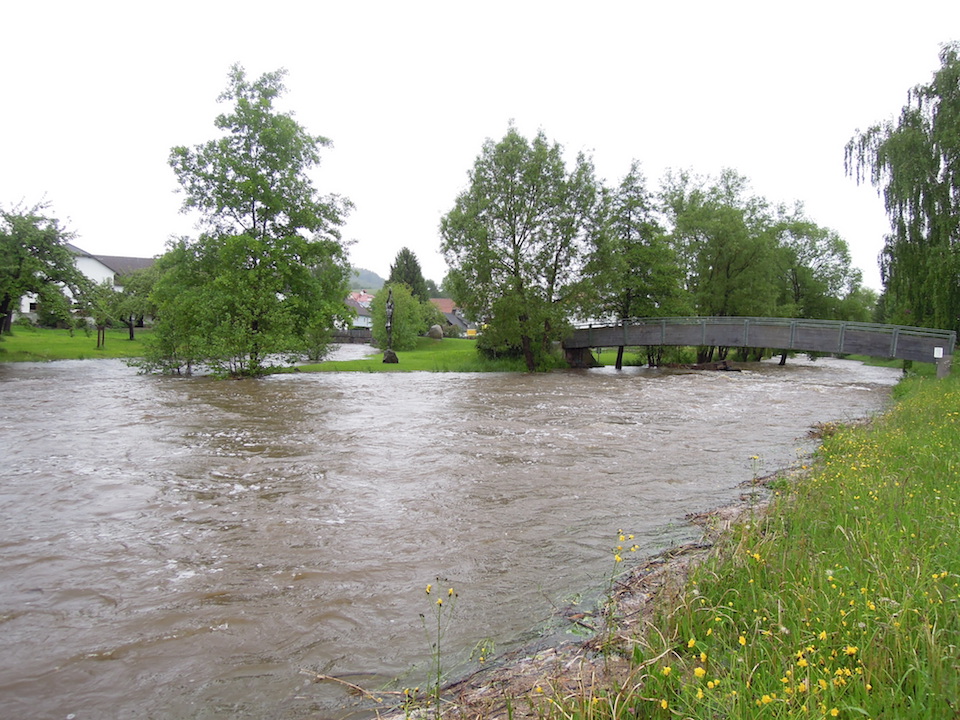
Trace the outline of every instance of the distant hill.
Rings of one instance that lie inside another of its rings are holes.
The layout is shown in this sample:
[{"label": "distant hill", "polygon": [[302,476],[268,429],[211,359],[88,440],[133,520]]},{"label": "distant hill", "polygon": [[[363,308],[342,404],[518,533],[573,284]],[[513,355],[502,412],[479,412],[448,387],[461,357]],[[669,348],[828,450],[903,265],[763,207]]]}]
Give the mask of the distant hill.
[{"label": "distant hill", "polygon": [[354,277],[351,283],[351,289],[356,290],[364,289],[370,291],[375,291],[381,289],[385,283],[385,279],[373,272],[362,268],[353,268]]}]

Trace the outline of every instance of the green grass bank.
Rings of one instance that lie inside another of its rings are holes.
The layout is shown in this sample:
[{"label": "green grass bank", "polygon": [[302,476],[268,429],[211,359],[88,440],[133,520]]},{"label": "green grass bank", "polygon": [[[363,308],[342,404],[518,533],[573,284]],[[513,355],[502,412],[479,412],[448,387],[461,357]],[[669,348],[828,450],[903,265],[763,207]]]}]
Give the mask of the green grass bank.
[{"label": "green grass bank", "polygon": [[329,361],[298,366],[284,372],[414,372],[418,371],[437,372],[522,372],[527,371],[522,359],[506,359],[492,360],[481,357],[476,351],[476,340],[449,338],[437,340],[426,337],[420,337],[414,350],[396,352],[399,360],[398,364],[382,363],[382,352],[372,348],[370,357],[348,361]]},{"label": "green grass bank", "polygon": [[104,347],[97,349],[97,334],[95,328],[87,332],[82,330],[46,329],[23,327],[18,326],[9,334],[0,335],[0,362],[45,361],[73,359],[139,358],[143,353],[143,339],[151,334],[149,329],[137,329],[133,341],[129,340],[129,331],[125,329],[107,329]]},{"label": "green grass bank", "polygon": [[774,481],[770,505],[747,513],[717,543],[711,555],[692,570],[680,592],[659,601],[642,626],[621,625],[604,640],[602,653],[618,660],[617,679],[591,683],[580,681],[581,692],[562,691],[546,677],[531,695],[512,704],[539,718],[927,718],[934,720],[958,717],[960,698],[960,420],[960,379],[907,378],[895,389],[896,406],[867,425],[825,427],[823,443],[809,470],[796,477]]},{"label": "green grass bank", "polygon": [[[398,352],[400,361],[397,365],[382,363],[382,353],[375,351],[369,358],[347,361],[328,361],[283,369],[278,372],[459,372],[526,371],[521,359],[488,360],[477,354],[475,340],[449,338],[440,340],[420,337],[414,350]],[[151,335],[151,329],[137,329],[135,341],[129,341],[127,329],[108,329],[104,348],[96,348],[96,332],[16,327],[12,333],[0,336],[0,362],[37,361],[106,358],[134,358],[143,356],[143,340]]]}]

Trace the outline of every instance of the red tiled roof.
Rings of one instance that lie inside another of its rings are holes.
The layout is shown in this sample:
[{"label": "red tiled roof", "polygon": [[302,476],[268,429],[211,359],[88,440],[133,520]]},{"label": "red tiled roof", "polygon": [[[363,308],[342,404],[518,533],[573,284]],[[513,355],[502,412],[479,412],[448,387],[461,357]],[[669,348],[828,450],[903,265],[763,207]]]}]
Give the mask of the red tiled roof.
[{"label": "red tiled roof", "polygon": [[434,304],[441,312],[446,314],[453,313],[456,306],[453,300],[448,298],[431,298],[430,302]]}]

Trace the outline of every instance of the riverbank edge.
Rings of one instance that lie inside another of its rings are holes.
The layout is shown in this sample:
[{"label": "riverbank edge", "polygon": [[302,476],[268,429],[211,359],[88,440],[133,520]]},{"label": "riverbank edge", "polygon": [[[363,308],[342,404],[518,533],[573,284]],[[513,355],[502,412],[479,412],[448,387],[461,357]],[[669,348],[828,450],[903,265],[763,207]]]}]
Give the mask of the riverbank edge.
[{"label": "riverbank edge", "polygon": [[[649,556],[618,579],[605,608],[598,608],[594,617],[604,625],[588,637],[568,640],[544,647],[535,642],[490,661],[487,665],[441,688],[444,717],[501,720],[543,716],[542,706],[552,698],[591,697],[594,691],[628,679],[637,668],[618,652],[604,652],[604,644],[610,640],[632,642],[652,617],[666,607],[672,607],[683,593],[693,569],[719,551],[732,528],[749,519],[768,513],[771,503],[770,486],[776,482],[798,483],[813,471],[808,457],[806,463],[780,469],[765,476],[739,483],[744,492],[737,502],[686,515],[684,520],[702,529],[700,540],[680,544]],[[407,706],[376,713],[381,720],[432,717],[434,713],[421,688],[420,697]],[[831,422],[811,427],[809,433],[813,438],[830,429]],[[843,425],[867,425],[871,419],[863,418]],[[579,616],[570,616],[567,621],[583,626]]]}]

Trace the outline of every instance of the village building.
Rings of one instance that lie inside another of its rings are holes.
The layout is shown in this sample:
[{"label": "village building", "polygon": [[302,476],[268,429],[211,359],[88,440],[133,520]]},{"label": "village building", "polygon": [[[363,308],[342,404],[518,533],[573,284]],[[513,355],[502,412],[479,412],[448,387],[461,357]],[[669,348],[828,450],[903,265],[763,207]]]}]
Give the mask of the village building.
[{"label": "village building", "polygon": [[[72,244],[66,242],[66,247],[74,256],[74,262],[78,270],[96,285],[106,282],[120,292],[122,288],[122,278],[136,271],[150,267],[155,262],[155,258],[145,258],[118,256],[96,255],[91,254]],[[21,300],[18,316],[29,318],[32,322],[36,322],[38,309],[36,295],[24,295]]]}]

